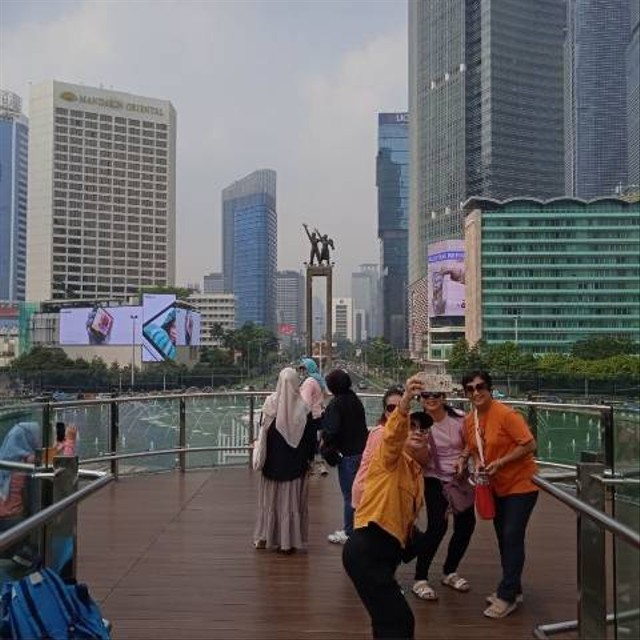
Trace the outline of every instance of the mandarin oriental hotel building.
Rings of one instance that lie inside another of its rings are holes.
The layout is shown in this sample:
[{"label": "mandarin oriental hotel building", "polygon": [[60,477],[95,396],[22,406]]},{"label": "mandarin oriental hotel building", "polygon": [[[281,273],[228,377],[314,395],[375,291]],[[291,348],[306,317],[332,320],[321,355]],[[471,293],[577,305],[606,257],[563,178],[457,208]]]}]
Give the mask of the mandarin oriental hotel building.
[{"label": "mandarin oriental hotel building", "polygon": [[124,299],[146,286],[173,285],[175,281],[175,168],[176,114],[170,102],[115,91],[51,81],[33,87],[30,95],[29,191],[27,222],[27,299],[94,298]]}]

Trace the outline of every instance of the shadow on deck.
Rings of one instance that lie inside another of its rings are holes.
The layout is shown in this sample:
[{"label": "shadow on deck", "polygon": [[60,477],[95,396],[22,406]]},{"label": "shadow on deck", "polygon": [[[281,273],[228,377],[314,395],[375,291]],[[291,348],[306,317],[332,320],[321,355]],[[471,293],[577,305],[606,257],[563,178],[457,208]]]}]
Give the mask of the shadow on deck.
[{"label": "shadow on deck", "polygon": [[[257,476],[245,468],[224,469],[123,478],[82,503],[79,509],[79,531],[78,578],[88,583],[105,616],[113,622],[114,639],[305,638],[370,638],[369,619],[341,565],[341,547],[327,543],[325,536],[341,523],[341,498],[334,472],[326,478],[312,476],[310,496],[310,552],[289,556],[252,549]],[[529,527],[527,564],[524,579],[525,603],[507,619],[495,621],[483,617],[484,596],[495,589],[500,568],[492,525],[481,520],[459,572],[470,581],[473,590],[463,595],[441,586],[439,602],[423,602],[408,594],[416,619],[416,637],[426,639],[531,638],[533,626],[576,617],[576,531],[574,514],[545,494],[541,496]],[[414,563],[400,568],[399,580],[404,587],[412,585]],[[431,580],[438,578],[445,549],[443,544],[432,567]]]}]

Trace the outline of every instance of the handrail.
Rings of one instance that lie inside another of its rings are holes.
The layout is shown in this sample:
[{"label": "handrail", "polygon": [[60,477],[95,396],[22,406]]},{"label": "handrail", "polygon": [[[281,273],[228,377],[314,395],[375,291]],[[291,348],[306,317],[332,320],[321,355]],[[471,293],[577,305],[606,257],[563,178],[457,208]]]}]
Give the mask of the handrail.
[{"label": "handrail", "polygon": [[24,471],[29,472],[34,472],[38,469],[34,464],[15,461],[4,460],[0,460],[0,468],[12,470]]},{"label": "handrail", "polygon": [[561,490],[551,483],[537,475],[533,479],[534,483],[560,501],[582,515],[586,516],[595,522],[600,526],[612,533],[624,541],[636,548],[640,548],[640,534],[629,527],[622,524],[583,501]]},{"label": "handrail", "polygon": [[0,550],[3,550],[21,539],[37,528],[45,524],[69,508],[83,500],[114,480],[114,476],[110,474],[103,474],[100,478],[59,501],[26,519],[0,535]]},{"label": "handrail", "polygon": [[214,446],[192,447],[164,449],[158,450],[105,455],[92,458],[81,459],[79,463],[86,464],[97,463],[109,460],[117,460],[142,457],[151,457],[157,455],[167,455],[179,453],[192,453],[212,451],[234,451],[249,452],[252,447],[248,446]]}]

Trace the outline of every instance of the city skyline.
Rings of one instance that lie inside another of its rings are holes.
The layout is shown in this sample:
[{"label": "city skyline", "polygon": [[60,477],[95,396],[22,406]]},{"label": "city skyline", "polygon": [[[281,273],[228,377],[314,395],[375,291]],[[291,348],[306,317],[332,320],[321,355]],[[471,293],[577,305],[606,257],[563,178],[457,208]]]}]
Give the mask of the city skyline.
[{"label": "city skyline", "polygon": [[[58,80],[171,100],[178,114],[177,169],[177,284],[202,280],[204,274],[222,269],[219,236],[221,215],[219,193],[225,186],[259,167],[273,167],[279,175],[279,269],[299,269],[307,255],[307,240],[301,226],[304,221],[318,226],[335,238],[337,294],[348,295],[351,275],[358,264],[377,261],[375,164],[377,112],[406,110],[407,92],[406,51],[406,4],[390,1],[372,3],[364,13],[359,2],[188,3],[179,7],[171,3],[17,2],[3,2],[0,54],[1,88],[17,92],[28,104],[30,83]],[[39,42],[39,47],[25,47],[28,41]],[[354,223],[344,226],[345,215]]]}]

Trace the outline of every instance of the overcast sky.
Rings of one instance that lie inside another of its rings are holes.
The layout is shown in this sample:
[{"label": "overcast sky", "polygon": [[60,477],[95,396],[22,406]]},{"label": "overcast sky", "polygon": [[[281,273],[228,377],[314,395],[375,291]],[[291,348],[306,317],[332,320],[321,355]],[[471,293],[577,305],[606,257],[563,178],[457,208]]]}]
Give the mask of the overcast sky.
[{"label": "overcast sky", "polygon": [[407,110],[407,4],[405,0],[0,0],[0,86],[20,94],[28,116],[28,84],[52,79],[114,89],[172,101],[178,116],[177,153],[177,283],[201,282],[204,274],[221,268],[221,192],[224,187],[260,167],[277,170],[278,269],[297,269],[308,256],[308,243],[301,225],[305,221],[336,239],[337,295],[350,295],[350,275],[361,262],[378,262],[375,162],[377,138],[377,112]]}]

